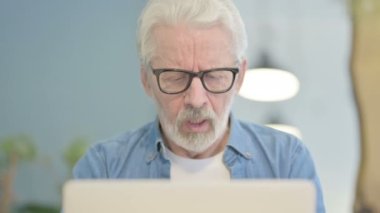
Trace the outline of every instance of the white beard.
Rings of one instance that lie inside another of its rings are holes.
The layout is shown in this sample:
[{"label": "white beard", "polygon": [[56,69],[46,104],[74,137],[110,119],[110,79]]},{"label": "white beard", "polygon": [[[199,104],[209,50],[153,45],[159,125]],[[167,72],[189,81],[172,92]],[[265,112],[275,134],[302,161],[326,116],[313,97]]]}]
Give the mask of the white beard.
[{"label": "white beard", "polygon": [[[159,109],[159,117],[164,132],[169,140],[188,151],[196,153],[201,153],[208,149],[208,148],[219,140],[225,132],[227,128],[230,108],[231,107],[227,105],[226,110],[221,118],[218,117],[215,112],[208,108],[197,108],[189,107],[179,113],[174,123],[170,122],[162,109]],[[204,120],[210,123],[210,130],[206,132],[202,133],[193,133],[185,132],[181,131],[181,128],[185,122],[191,121],[192,122],[197,122]]]}]

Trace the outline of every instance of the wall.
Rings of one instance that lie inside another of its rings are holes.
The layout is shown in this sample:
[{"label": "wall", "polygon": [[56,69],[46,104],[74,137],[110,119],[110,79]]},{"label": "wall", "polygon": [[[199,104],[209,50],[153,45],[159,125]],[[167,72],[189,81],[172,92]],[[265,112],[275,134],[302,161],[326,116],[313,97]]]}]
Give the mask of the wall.
[{"label": "wall", "polygon": [[154,108],[142,91],[139,81],[139,65],[136,51],[135,32],[138,13],[142,8],[144,2],[120,1],[107,2],[103,1],[52,1],[36,0],[32,1],[0,1],[0,137],[22,133],[28,134],[35,139],[39,153],[36,162],[21,164],[15,184],[17,202],[40,202],[59,203],[60,185],[68,172],[63,162],[63,151],[73,139],[79,136],[84,137],[93,142],[110,137],[124,131],[138,127],[154,117]]}]

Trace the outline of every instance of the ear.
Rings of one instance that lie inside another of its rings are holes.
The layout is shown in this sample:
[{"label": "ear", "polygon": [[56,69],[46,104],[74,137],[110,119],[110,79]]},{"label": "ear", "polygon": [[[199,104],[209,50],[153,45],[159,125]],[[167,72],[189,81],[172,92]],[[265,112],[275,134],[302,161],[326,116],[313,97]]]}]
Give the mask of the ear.
[{"label": "ear", "polygon": [[248,63],[246,59],[244,58],[240,64],[239,68],[239,72],[237,76],[237,77],[236,81],[237,80],[236,84],[237,92],[239,91],[243,83],[245,74],[248,68],[246,67],[248,67]]},{"label": "ear", "polygon": [[140,79],[142,84],[144,88],[145,93],[149,96],[152,97],[152,88],[149,81],[148,70],[147,71],[146,66],[142,65],[141,64],[140,73]]}]

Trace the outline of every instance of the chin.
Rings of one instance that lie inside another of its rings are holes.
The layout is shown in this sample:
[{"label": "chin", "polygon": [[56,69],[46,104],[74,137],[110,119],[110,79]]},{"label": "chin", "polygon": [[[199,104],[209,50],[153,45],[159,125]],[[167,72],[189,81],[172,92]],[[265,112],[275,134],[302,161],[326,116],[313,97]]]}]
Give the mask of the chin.
[{"label": "chin", "polygon": [[172,141],[177,145],[190,152],[199,153],[201,153],[205,151],[209,148],[214,144],[216,143],[217,139],[216,135],[215,134],[213,130],[212,132],[206,133],[198,133],[194,134],[178,135],[174,136],[173,140]]}]

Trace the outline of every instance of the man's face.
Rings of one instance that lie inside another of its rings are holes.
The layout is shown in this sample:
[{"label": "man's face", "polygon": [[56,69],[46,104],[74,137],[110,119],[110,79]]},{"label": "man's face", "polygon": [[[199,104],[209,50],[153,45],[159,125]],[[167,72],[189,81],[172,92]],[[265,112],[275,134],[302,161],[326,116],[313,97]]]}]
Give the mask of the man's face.
[{"label": "man's face", "polygon": [[141,74],[143,84],[147,94],[153,98],[156,103],[158,110],[158,114],[164,135],[170,142],[191,152],[199,153],[204,151],[213,144],[222,138],[227,128],[229,114],[234,95],[236,94],[241,85],[246,67],[246,61],[238,65],[233,49],[231,35],[222,27],[218,25],[210,28],[191,28],[180,25],[178,26],[159,26],[154,29],[152,35],[155,45],[155,53],[150,64],[153,69],[164,68],[173,68],[187,70],[195,72],[216,68],[227,67],[235,67],[240,69],[232,89],[225,93],[215,94],[208,91],[204,88],[199,78],[193,78],[191,85],[186,91],[178,94],[166,94],[160,91],[155,75],[149,70],[143,70]]}]

